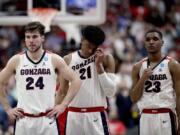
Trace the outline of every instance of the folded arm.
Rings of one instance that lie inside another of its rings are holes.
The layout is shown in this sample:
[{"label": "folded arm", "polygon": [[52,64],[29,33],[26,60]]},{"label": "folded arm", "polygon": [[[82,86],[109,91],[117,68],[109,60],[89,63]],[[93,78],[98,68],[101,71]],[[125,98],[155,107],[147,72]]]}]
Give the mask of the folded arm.
[{"label": "folded arm", "polygon": [[116,92],[117,84],[117,79],[114,73],[115,71],[115,64],[114,59],[112,55],[104,55],[102,51],[100,50],[101,51],[97,53],[96,58],[96,67],[98,74],[98,78],[103,91],[104,91],[105,95],[109,97],[114,96],[115,92]]}]

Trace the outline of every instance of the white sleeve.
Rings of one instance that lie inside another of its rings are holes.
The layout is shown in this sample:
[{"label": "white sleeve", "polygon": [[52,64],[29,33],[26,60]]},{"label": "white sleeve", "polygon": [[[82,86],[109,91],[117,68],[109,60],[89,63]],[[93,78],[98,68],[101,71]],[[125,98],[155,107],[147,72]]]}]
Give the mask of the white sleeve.
[{"label": "white sleeve", "polygon": [[98,76],[100,83],[101,86],[104,92],[107,97],[111,97],[114,96],[117,88],[117,78],[114,73],[107,73],[105,72],[99,75]]}]

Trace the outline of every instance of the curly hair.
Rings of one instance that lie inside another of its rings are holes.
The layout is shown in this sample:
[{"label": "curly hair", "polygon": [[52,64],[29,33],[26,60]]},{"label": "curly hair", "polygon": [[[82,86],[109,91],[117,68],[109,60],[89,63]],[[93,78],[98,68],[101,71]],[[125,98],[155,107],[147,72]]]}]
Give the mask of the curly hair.
[{"label": "curly hair", "polygon": [[103,30],[96,26],[88,25],[90,26],[86,26],[83,30],[82,28],[82,36],[91,43],[95,44],[97,46],[101,45],[104,41],[105,39],[105,34]]}]

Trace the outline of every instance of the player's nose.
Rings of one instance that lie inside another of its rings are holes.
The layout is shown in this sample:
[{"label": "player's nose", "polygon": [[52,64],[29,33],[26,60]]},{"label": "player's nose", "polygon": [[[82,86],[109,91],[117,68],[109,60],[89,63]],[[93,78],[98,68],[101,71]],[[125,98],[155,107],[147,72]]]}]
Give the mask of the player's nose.
[{"label": "player's nose", "polygon": [[150,44],[153,44],[154,42],[153,38],[152,40],[151,38],[149,41]]},{"label": "player's nose", "polygon": [[29,38],[28,40],[30,43],[33,42],[33,38]]}]

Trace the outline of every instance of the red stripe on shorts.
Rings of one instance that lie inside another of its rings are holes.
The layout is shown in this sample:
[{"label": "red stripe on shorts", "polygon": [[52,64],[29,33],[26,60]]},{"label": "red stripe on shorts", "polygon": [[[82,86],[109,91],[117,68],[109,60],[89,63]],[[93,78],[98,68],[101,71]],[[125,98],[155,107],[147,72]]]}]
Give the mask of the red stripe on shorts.
[{"label": "red stripe on shorts", "polygon": [[168,108],[158,108],[156,109],[143,109],[142,113],[154,114],[163,113],[167,113],[172,112],[172,110]]},{"label": "red stripe on shorts", "polygon": [[80,108],[74,107],[70,107],[69,106],[68,111],[77,112],[85,113],[88,112],[101,112],[105,110],[105,108],[103,107],[94,107]]}]

